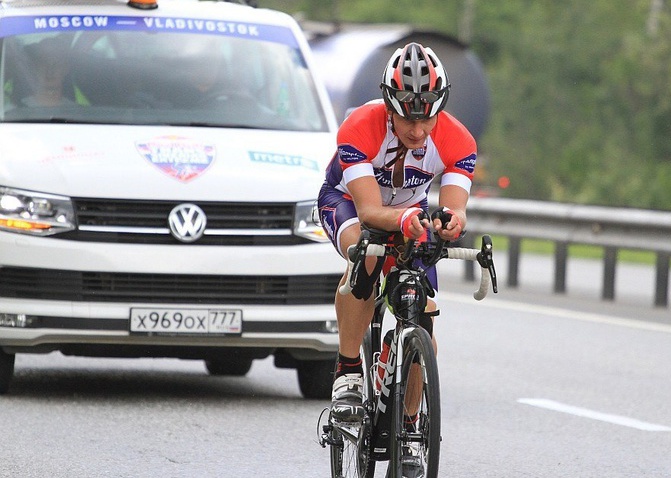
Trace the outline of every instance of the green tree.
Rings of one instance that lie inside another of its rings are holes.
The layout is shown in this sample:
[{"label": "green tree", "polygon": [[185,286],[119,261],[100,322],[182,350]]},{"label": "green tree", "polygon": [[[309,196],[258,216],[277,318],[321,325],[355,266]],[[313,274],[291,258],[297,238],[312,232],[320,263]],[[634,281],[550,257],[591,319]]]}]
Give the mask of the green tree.
[{"label": "green tree", "polygon": [[485,66],[491,90],[492,112],[487,130],[479,142],[480,155],[487,158],[488,180],[493,183],[498,176],[505,175],[511,179],[510,187],[501,193],[513,197],[558,201],[664,209],[671,209],[671,28],[671,0],[631,0],[627,2],[570,0],[559,2],[547,0],[511,0],[504,2],[481,0],[397,0],[390,2],[383,0],[302,0],[268,1],[260,3],[292,13],[302,11],[308,18],[325,21],[407,23],[468,39]]}]

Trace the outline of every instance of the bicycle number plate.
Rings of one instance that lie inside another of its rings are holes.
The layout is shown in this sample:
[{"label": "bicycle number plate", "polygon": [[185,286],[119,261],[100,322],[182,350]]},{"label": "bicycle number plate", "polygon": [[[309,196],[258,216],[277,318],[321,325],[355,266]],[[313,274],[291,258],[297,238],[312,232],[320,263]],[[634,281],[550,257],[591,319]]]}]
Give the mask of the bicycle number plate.
[{"label": "bicycle number plate", "polygon": [[140,334],[164,334],[168,335],[189,334],[216,335],[241,335],[243,322],[242,317],[242,310],[238,309],[179,309],[157,308],[131,308],[130,315],[130,332]]}]

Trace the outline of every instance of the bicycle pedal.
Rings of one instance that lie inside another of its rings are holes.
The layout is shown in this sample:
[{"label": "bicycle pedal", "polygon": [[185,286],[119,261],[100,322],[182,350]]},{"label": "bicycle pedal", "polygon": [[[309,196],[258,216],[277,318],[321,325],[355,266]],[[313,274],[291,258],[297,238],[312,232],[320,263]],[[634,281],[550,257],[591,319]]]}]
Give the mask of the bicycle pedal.
[{"label": "bicycle pedal", "polygon": [[336,403],[332,405],[330,412],[329,420],[341,424],[356,425],[361,423],[366,415],[366,410],[363,404],[354,405],[345,403]]}]

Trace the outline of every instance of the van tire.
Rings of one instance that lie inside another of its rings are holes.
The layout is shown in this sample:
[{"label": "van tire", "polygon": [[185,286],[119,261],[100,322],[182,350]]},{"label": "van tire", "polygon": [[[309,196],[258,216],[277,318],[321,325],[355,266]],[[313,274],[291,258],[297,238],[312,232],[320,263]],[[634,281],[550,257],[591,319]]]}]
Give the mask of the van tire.
[{"label": "van tire", "polygon": [[15,355],[6,353],[0,348],[0,395],[6,394],[8,392],[10,383],[13,377],[14,372],[15,360]]},{"label": "van tire", "polygon": [[299,386],[301,392],[304,398],[311,399],[330,399],[332,390],[333,380],[333,375],[335,367],[335,359],[329,360],[299,360],[297,364],[297,371]]},{"label": "van tire", "polygon": [[232,355],[221,359],[215,359],[205,360],[205,365],[210,375],[217,376],[245,376],[250,370],[252,365],[253,359],[244,357],[237,357]]}]

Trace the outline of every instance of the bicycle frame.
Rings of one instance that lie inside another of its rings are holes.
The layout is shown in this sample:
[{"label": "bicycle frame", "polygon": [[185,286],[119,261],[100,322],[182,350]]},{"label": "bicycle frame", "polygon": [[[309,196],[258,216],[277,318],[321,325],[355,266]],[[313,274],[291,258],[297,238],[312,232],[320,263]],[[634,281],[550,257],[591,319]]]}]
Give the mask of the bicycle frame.
[{"label": "bicycle frame", "polygon": [[[416,290],[410,306],[399,311],[393,311],[396,322],[388,356],[384,368],[379,389],[374,388],[371,399],[374,401],[371,440],[371,456],[374,461],[388,460],[390,456],[390,447],[393,443],[391,425],[395,407],[402,407],[403,402],[401,382],[402,378],[401,371],[403,367],[404,348],[408,337],[414,329],[420,328],[418,321],[420,316],[424,311],[426,297],[435,295],[434,290],[425,278],[425,270],[439,261],[441,256],[434,251],[423,268],[412,261],[415,244],[412,242],[407,244],[403,252],[396,257],[396,266],[401,273],[405,274],[404,285]],[[379,375],[379,355],[381,351],[382,326],[386,310],[386,304],[399,302],[398,298],[393,296],[404,292],[398,285],[393,289],[386,284],[384,288],[377,296],[374,316],[370,324],[372,353],[372,368],[365,372],[369,374],[369,380],[372,384]],[[394,254],[395,248],[388,244],[385,251],[386,255]],[[440,252],[443,243],[436,244],[436,250]],[[396,439],[413,439],[410,437],[397,437]],[[421,294],[416,293],[420,289],[424,290]],[[419,308],[414,301],[420,301]],[[431,340],[427,332],[427,341]],[[424,302],[420,297],[424,294]],[[397,409],[395,414],[401,413]],[[414,437],[418,440],[422,437]]]},{"label": "bicycle frame", "polygon": [[[375,402],[372,411],[373,415],[372,426],[372,458],[376,461],[389,460],[389,441],[391,437],[391,432],[390,428],[393,411],[392,407],[402,403],[400,382],[403,363],[404,346],[407,337],[412,328],[418,328],[416,324],[405,323],[395,330],[390,347],[389,355],[384,366],[384,372],[379,390],[374,390],[371,399]],[[369,374],[369,379],[372,383],[378,375],[379,357],[380,350],[374,349],[381,349],[380,342],[373,341],[373,349],[372,370],[364,371]],[[381,325],[384,315],[384,308],[379,318]]]}]

